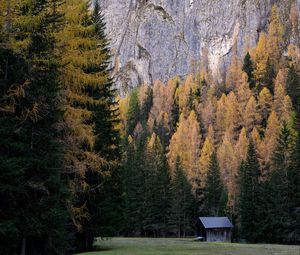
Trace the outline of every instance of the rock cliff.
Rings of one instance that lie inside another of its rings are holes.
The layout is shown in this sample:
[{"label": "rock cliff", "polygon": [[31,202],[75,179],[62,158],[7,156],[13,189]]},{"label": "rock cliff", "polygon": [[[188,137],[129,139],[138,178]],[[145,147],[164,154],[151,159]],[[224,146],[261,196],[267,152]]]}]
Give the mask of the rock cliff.
[{"label": "rock cliff", "polygon": [[256,44],[259,32],[267,28],[271,7],[275,3],[279,6],[282,19],[288,28],[290,8],[297,8],[297,14],[300,9],[300,0],[176,0],[100,0],[107,24],[107,32],[110,39],[114,56],[113,60],[118,87],[123,91],[143,83],[152,84],[156,79],[165,80],[176,75],[184,76],[192,70],[193,66],[205,57],[213,74],[217,77],[230,60],[233,50],[242,56],[246,47],[252,47]]}]

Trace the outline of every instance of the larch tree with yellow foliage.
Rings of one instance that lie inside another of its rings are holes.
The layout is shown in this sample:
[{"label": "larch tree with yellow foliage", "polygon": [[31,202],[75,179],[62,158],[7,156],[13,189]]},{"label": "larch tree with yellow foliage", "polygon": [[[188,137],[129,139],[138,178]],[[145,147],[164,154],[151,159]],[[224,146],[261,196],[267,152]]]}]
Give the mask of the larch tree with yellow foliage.
[{"label": "larch tree with yellow foliage", "polygon": [[263,142],[260,145],[258,149],[261,157],[261,161],[262,169],[263,171],[267,171],[272,155],[272,153],[275,149],[278,136],[278,135],[280,131],[280,123],[278,117],[274,111],[272,111],[268,119]]},{"label": "larch tree with yellow foliage", "polygon": [[172,137],[169,146],[168,161],[172,172],[174,172],[177,159],[179,157],[181,164],[183,170],[192,186],[194,194],[200,186],[200,173],[199,169],[200,147],[201,139],[200,130],[200,126],[197,120],[195,112],[191,111],[190,115],[186,118],[181,114],[177,130]]},{"label": "larch tree with yellow foliage", "polygon": [[65,95],[66,107],[64,119],[64,127],[66,139],[64,165],[65,171],[70,181],[69,185],[73,195],[69,205],[72,216],[73,222],[77,228],[77,250],[88,250],[92,249],[94,238],[100,236],[113,235],[115,224],[111,224],[111,220],[118,221],[119,216],[110,214],[117,211],[116,207],[120,196],[118,184],[113,183],[119,179],[117,171],[120,158],[119,147],[119,135],[115,127],[118,123],[118,116],[115,98],[115,90],[110,76],[109,63],[111,57],[107,39],[104,31],[105,27],[99,4],[95,1],[92,13],[90,9],[90,2],[85,0],[79,1],[69,0],[64,3],[66,13],[64,27],[57,36],[61,48],[62,68],[61,80]]},{"label": "larch tree with yellow foliage", "polygon": [[273,101],[273,97],[269,90],[267,88],[263,88],[259,94],[258,99],[258,109],[261,119],[261,123],[262,127],[266,127],[267,121],[270,113],[272,109]]},{"label": "larch tree with yellow foliage", "polygon": [[208,136],[205,140],[205,141],[201,150],[200,162],[199,163],[200,171],[201,187],[204,187],[204,185],[206,181],[206,177],[209,163],[211,156],[214,151],[213,145],[209,137]]}]

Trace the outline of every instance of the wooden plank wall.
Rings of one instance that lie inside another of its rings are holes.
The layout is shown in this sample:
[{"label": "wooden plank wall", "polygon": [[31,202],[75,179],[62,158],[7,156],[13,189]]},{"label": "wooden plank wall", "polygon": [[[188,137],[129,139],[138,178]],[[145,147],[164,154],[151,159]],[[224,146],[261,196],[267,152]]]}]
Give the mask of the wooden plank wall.
[{"label": "wooden plank wall", "polygon": [[206,241],[211,242],[231,242],[231,231],[226,229],[207,229],[206,232]]}]

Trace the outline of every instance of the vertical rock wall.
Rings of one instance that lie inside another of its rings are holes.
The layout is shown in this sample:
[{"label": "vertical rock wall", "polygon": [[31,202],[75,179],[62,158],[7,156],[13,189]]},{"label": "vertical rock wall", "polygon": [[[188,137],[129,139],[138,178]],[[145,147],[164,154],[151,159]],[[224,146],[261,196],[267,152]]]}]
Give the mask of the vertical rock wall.
[{"label": "vertical rock wall", "polygon": [[107,25],[107,31],[110,38],[114,57],[114,64],[117,84],[121,91],[125,91],[129,88],[145,83],[150,84],[155,80],[159,79],[163,81],[177,75],[184,76],[192,70],[193,66],[204,58],[204,51],[213,75],[217,78],[222,77],[222,71],[229,62],[233,51],[242,56],[247,47],[252,47],[256,44],[259,32],[267,28],[271,7],[275,1],[278,5],[282,13],[284,22],[288,22],[288,17],[292,2],[296,1],[296,5],[300,11],[300,0],[282,0],[278,1],[273,0],[99,0],[104,12]]}]

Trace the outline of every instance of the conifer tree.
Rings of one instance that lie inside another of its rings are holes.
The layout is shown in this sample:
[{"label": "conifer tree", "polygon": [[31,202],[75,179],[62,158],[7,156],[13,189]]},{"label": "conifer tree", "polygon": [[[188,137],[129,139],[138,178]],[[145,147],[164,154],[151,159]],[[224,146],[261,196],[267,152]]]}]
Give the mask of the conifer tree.
[{"label": "conifer tree", "polygon": [[64,118],[65,146],[64,169],[70,180],[69,185],[73,195],[68,205],[71,213],[73,222],[76,227],[76,244],[78,250],[88,250],[92,249],[94,237],[112,235],[115,231],[119,217],[116,213],[119,204],[120,188],[118,168],[118,163],[120,156],[118,131],[114,128],[118,123],[118,116],[115,98],[115,90],[110,75],[109,65],[110,55],[107,39],[104,32],[105,28],[99,5],[95,3],[94,13],[90,12],[90,2],[84,0],[80,1],[68,0],[66,4],[66,21],[62,31],[57,35],[62,51],[62,74],[61,78],[64,91],[66,104],[66,110]]},{"label": "conifer tree", "polygon": [[237,190],[236,183],[236,177],[239,165],[238,159],[238,155],[235,152],[234,142],[230,133],[226,132],[222,143],[218,149],[217,153],[220,166],[220,170],[222,179],[228,191],[228,201],[229,205],[233,207],[235,203]]},{"label": "conifer tree", "polygon": [[243,125],[249,133],[250,132],[251,132],[256,125],[259,124],[260,120],[258,105],[256,100],[254,96],[251,96],[246,105],[245,110],[241,115],[243,118]]},{"label": "conifer tree", "polygon": [[239,138],[237,142],[235,147],[239,162],[240,163],[246,159],[248,145],[248,141],[246,129],[244,128],[243,127],[240,133]]},{"label": "conifer tree", "polygon": [[226,123],[225,117],[226,111],[226,106],[227,98],[225,94],[222,94],[221,98],[219,99],[217,103],[216,114],[216,134],[217,142],[221,142],[222,140],[222,138],[225,132],[225,127],[226,127],[225,123]]},{"label": "conifer tree", "polygon": [[294,65],[290,66],[288,70],[288,74],[286,82],[286,89],[287,95],[289,95],[292,101],[294,107],[297,113],[299,114],[300,110],[300,103],[299,105],[300,97],[300,81],[299,76],[296,71]]},{"label": "conifer tree", "polygon": [[276,143],[277,139],[280,129],[280,123],[276,114],[273,110],[269,117],[267,122],[267,126],[265,132],[265,136],[263,141],[259,148],[260,156],[262,156],[261,164],[266,167],[270,162],[272,155],[273,152],[276,146]]},{"label": "conifer tree", "polygon": [[274,66],[271,61],[270,58],[268,58],[266,64],[266,70],[262,79],[261,84],[262,87],[257,89],[259,92],[262,88],[266,88],[271,92],[269,93],[274,94],[274,80],[276,77],[276,72]]},{"label": "conifer tree", "polygon": [[206,213],[211,216],[219,216],[221,212],[220,208],[221,202],[221,196],[223,192],[223,186],[220,174],[220,169],[216,153],[212,153],[209,162],[208,169],[204,191],[204,209]]},{"label": "conifer tree", "polygon": [[170,192],[169,194],[170,186],[170,182],[169,173],[165,158],[164,151],[159,139],[155,133],[153,133],[146,147],[144,157],[145,160],[143,165],[145,174],[145,188],[144,200],[145,208],[144,215],[143,228],[147,236],[152,236],[157,237],[163,235],[167,232],[167,223],[170,210],[169,203],[170,205]]},{"label": "conifer tree", "polygon": [[289,198],[288,181],[288,175],[287,170],[290,164],[291,155],[293,148],[290,132],[286,123],[283,123],[280,133],[277,140],[277,144],[275,149],[272,155],[271,166],[271,172],[269,175],[269,190],[266,198],[268,198],[266,202],[269,203],[268,214],[265,224],[266,228],[267,228],[265,232],[268,236],[269,241],[276,242],[283,242],[283,241],[288,233],[286,231],[286,224],[283,218],[287,219],[291,218],[287,210]]},{"label": "conifer tree", "polygon": [[238,131],[240,128],[241,119],[240,112],[237,110],[239,106],[238,103],[235,93],[231,92],[227,97],[226,104],[226,112],[224,118],[225,116],[225,123],[226,131],[232,132],[231,133],[232,135],[235,140],[237,139],[238,135]]},{"label": "conifer tree", "polygon": [[201,186],[203,187],[205,182],[206,176],[207,173],[210,160],[212,154],[214,149],[213,146],[212,142],[211,142],[209,137],[207,137],[201,150],[200,162],[199,163],[201,164],[199,164],[201,176],[201,181],[202,185]]},{"label": "conifer tree", "polygon": [[277,5],[275,4],[274,6],[273,4],[268,31],[267,50],[268,52],[270,64],[274,70],[278,71],[281,61],[283,51],[284,41],[283,34],[284,36],[284,29],[283,25],[280,20],[279,11]]},{"label": "conifer tree", "polygon": [[176,98],[174,94],[174,101],[172,105],[171,112],[170,125],[171,129],[170,131],[170,135],[173,135],[175,132],[177,127],[177,123],[179,119],[179,107],[177,98]]},{"label": "conifer tree", "polygon": [[239,111],[241,116],[243,116],[247,103],[253,94],[249,86],[248,79],[247,75],[244,72],[241,84],[238,86],[236,95],[239,105]]},{"label": "conifer tree", "polygon": [[[111,236],[116,234],[120,226],[121,217],[118,212],[121,207],[121,185],[119,167],[120,169],[120,158],[121,156],[119,147],[120,143],[119,136],[119,131],[115,128],[119,122],[118,111],[115,99],[116,93],[113,82],[110,76],[110,71],[109,66],[110,62],[110,51],[108,47],[108,41],[105,34],[105,25],[98,1],[95,1],[92,16],[92,21],[95,31],[95,37],[98,41],[98,45],[99,49],[96,49],[96,54],[99,50],[99,59],[95,59],[95,63],[90,66],[89,74],[93,74],[97,73],[99,75],[98,88],[92,89],[89,92],[90,97],[94,97],[98,100],[98,104],[90,108],[94,113],[93,117],[94,129],[96,136],[94,148],[95,152],[103,158],[108,164],[103,166],[101,170],[102,174],[96,173],[90,170],[87,179],[89,187],[96,187],[89,196],[87,205],[90,217],[88,223],[85,227],[93,238],[98,237]],[[100,184],[102,188],[98,188]]]},{"label": "conifer tree", "polygon": [[252,140],[250,140],[248,148],[247,156],[246,161],[241,164],[239,171],[239,207],[240,217],[241,231],[242,237],[247,239],[249,241],[258,241],[256,233],[259,226],[259,210],[260,210],[258,201],[260,194],[260,185],[259,181],[260,175],[260,168],[254,144]]},{"label": "conifer tree", "polygon": [[283,75],[281,71],[279,71],[276,80],[274,92],[274,98],[273,109],[276,113],[279,116],[280,120],[285,120],[284,118],[288,115],[289,117],[289,113],[285,114],[287,113],[285,112],[290,110],[288,109],[285,101],[286,93],[284,85],[285,85],[285,77],[282,77]]},{"label": "conifer tree", "polygon": [[196,115],[194,111],[192,111],[187,119],[185,119],[183,114],[181,114],[177,130],[172,137],[170,143],[169,147],[168,160],[170,167],[172,173],[175,170],[176,160],[178,156],[180,158],[181,166],[183,170],[191,184],[195,193],[200,186],[199,164],[200,150],[200,144],[201,140],[199,123],[198,123]]},{"label": "conifer tree", "polygon": [[259,40],[257,46],[255,50],[255,69],[253,73],[254,78],[256,82],[256,94],[258,94],[262,88],[263,86],[263,81],[265,76],[268,58],[269,58],[268,52],[266,47],[267,43],[267,36],[265,33],[261,32],[259,36]]},{"label": "conifer tree", "polygon": [[244,58],[244,61],[242,70],[247,74],[248,78],[248,82],[250,86],[250,89],[253,89],[255,86],[255,81],[253,75],[254,69],[252,60],[250,55],[248,51]]},{"label": "conifer tree", "polygon": [[181,166],[180,159],[178,156],[176,160],[174,175],[173,173],[171,184],[171,192],[172,196],[170,222],[169,220],[170,227],[175,233],[179,237],[185,237],[192,230],[193,214],[194,202],[194,198],[192,194],[192,188]]},{"label": "conifer tree", "polygon": [[144,156],[145,138],[134,141],[130,135],[128,138],[128,142],[125,143],[127,149],[125,155],[123,164],[122,177],[122,186],[124,194],[123,204],[124,204],[123,216],[124,222],[123,226],[121,229],[124,234],[128,236],[133,236],[137,233],[142,234],[143,224],[142,226],[145,208],[144,210],[144,184],[145,180],[144,175],[144,170],[142,162],[144,162]]},{"label": "conifer tree", "polygon": [[54,12],[52,6],[58,4],[60,1],[29,1],[25,0],[18,3],[14,1],[5,1],[10,4],[9,11],[14,10],[14,19],[4,20],[5,26],[9,26],[8,36],[1,37],[5,45],[0,50],[1,57],[0,66],[0,81],[1,85],[0,96],[0,169],[1,204],[0,209],[1,218],[0,251],[6,254],[61,254],[66,251],[68,235],[65,230],[67,219],[67,212],[65,206],[67,195],[66,183],[61,172],[63,155],[60,133],[57,128],[62,116],[62,107],[60,97],[60,86],[58,76],[58,65],[59,59],[56,52],[53,24],[58,22],[57,18],[62,15]]},{"label": "conifer tree", "polygon": [[266,88],[263,88],[259,94],[258,99],[258,110],[261,117],[261,124],[265,129],[269,115],[272,109],[273,97],[269,89],[265,87]]},{"label": "conifer tree", "polygon": [[130,96],[128,109],[127,114],[127,123],[126,130],[128,135],[133,133],[134,130],[138,122],[139,118],[140,110],[140,106],[138,94],[138,89],[134,89],[131,93]]},{"label": "conifer tree", "polygon": [[240,84],[243,77],[243,71],[241,67],[241,64],[237,55],[233,55],[230,65],[227,72],[226,79],[226,85],[227,91],[229,91],[236,90]]},{"label": "conifer tree", "polygon": [[153,92],[151,88],[147,86],[146,90],[145,97],[141,105],[140,113],[141,117],[141,121],[145,127],[148,119],[148,116],[150,112],[153,102]]},{"label": "conifer tree", "polygon": [[288,196],[289,200],[287,202],[287,207],[286,209],[288,213],[288,218],[286,222],[286,232],[285,230],[286,236],[284,241],[292,243],[299,243],[300,239],[300,233],[299,229],[300,225],[300,216],[299,218],[300,210],[300,146],[299,125],[299,121],[297,118],[296,124],[294,128],[296,129],[298,133],[296,137],[293,149],[290,158],[291,163],[289,165],[287,171]]}]

